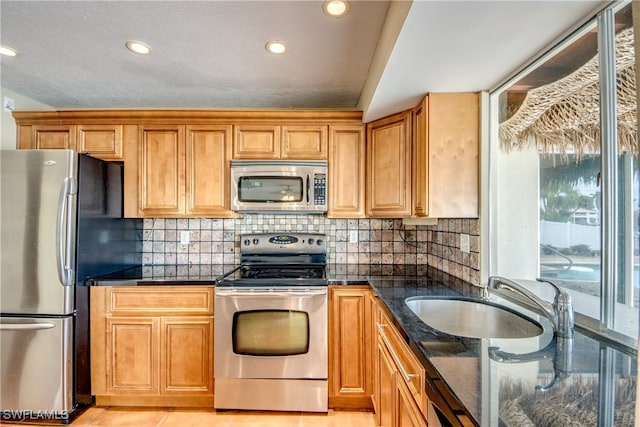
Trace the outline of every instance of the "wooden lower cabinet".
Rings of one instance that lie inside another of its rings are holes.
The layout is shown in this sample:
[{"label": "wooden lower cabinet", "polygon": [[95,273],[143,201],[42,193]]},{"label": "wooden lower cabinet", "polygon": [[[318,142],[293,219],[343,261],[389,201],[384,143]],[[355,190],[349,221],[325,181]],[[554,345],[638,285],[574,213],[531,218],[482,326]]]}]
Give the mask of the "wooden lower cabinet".
[{"label": "wooden lower cabinet", "polygon": [[395,406],[396,410],[395,425],[399,427],[418,427],[427,425],[426,421],[421,412],[405,381],[397,375],[396,376],[395,398],[396,402]]},{"label": "wooden lower cabinet", "polygon": [[[151,318],[110,317],[105,319],[105,336],[106,388],[107,392],[115,395],[130,394],[159,394],[159,379],[157,374],[159,370],[159,328],[160,318]],[[96,362],[101,359],[99,355],[93,355]]]},{"label": "wooden lower cabinet", "polygon": [[375,391],[376,409],[376,418],[379,426],[386,427],[395,426],[395,421],[394,417],[395,411],[394,409],[396,382],[395,383],[397,369],[389,353],[384,344],[379,342],[377,348],[377,387]]},{"label": "wooden lower cabinet", "polygon": [[213,406],[213,288],[196,286],[161,286],[157,287],[95,287],[91,289],[91,352],[92,390],[98,405],[174,406],[209,407]]},{"label": "wooden lower cabinet", "polygon": [[368,286],[334,286],[330,287],[329,324],[329,408],[372,408],[371,398],[373,387],[371,343],[372,338],[370,326],[371,322],[370,297],[370,290]]},{"label": "wooden lower cabinet", "polygon": [[374,389],[373,399],[376,412],[376,421],[379,426],[386,427],[427,426],[427,421],[429,410],[429,403],[424,389],[426,378],[424,368],[414,355],[383,309],[379,305],[373,317],[377,332],[377,344],[375,352]]}]

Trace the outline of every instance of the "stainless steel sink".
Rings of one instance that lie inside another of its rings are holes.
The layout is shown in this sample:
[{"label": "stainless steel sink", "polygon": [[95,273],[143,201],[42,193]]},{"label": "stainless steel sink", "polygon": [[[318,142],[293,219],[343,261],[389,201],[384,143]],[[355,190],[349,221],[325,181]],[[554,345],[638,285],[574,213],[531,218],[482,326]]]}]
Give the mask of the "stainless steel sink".
[{"label": "stainless steel sink", "polygon": [[529,338],[541,335],[544,331],[542,326],[537,322],[508,308],[480,300],[460,298],[413,297],[405,300],[406,305],[428,326],[451,335],[473,338]]}]

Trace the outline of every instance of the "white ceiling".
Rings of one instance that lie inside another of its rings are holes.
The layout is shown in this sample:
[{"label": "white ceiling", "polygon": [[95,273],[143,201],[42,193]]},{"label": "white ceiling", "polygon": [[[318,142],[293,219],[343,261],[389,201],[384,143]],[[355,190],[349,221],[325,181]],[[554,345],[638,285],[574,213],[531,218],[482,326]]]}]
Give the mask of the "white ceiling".
[{"label": "white ceiling", "polygon": [[[487,90],[602,5],[601,0],[533,1],[428,1],[352,1],[348,16],[338,19],[327,17],[321,10],[322,1],[310,0],[286,1],[24,1],[0,0],[0,43],[20,51],[16,58],[1,57],[0,86],[58,109],[131,108],[222,109],[303,108],[363,109],[365,122],[412,107],[427,92]],[[126,40],[141,40],[153,47],[151,56],[137,56],[124,49]],[[286,56],[275,56],[266,52],[263,45],[270,39],[282,40],[289,46]]]}]

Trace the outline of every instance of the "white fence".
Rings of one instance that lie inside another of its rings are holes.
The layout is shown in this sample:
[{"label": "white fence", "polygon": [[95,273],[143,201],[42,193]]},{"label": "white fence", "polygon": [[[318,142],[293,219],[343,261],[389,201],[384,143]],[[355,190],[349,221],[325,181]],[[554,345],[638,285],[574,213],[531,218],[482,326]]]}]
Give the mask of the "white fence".
[{"label": "white fence", "polygon": [[593,250],[600,251],[600,226],[594,226],[582,225],[566,222],[568,223],[554,222],[542,220],[540,223],[540,243],[552,246],[558,248],[568,248],[577,245],[583,244],[588,246]]}]

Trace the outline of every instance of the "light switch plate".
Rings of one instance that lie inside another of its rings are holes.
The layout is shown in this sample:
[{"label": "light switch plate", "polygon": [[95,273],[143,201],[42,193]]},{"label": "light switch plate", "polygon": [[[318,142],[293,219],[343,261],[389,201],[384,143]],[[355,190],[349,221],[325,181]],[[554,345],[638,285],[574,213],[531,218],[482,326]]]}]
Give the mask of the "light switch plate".
[{"label": "light switch plate", "polygon": [[12,98],[6,96],[5,95],[3,105],[5,113],[6,112],[11,112],[15,110],[15,100]]},{"label": "light switch plate", "polygon": [[460,234],[460,250],[465,253],[469,253],[470,251],[470,246],[469,235],[467,234]]},{"label": "light switch plate", "polygon": [[180,238],[180,243],[184,245],[185,245],[189,244],[190,240],[190,238],[189,231],[181,231]]},{"label": "light switch plate", "polygon": [[358,243],[358,230],[349,230],[349,243]]}]

